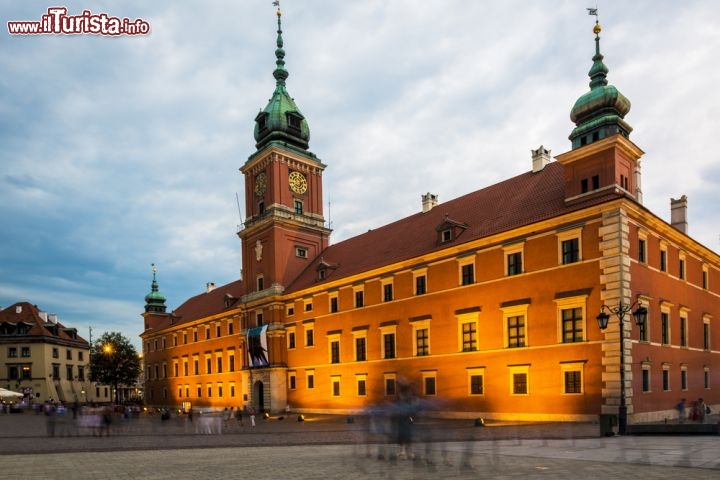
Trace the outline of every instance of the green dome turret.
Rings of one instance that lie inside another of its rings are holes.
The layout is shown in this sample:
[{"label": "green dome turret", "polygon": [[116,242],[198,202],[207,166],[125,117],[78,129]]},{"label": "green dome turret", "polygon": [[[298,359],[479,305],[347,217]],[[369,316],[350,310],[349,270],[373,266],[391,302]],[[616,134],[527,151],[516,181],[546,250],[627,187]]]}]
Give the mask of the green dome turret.
[{"label": "green dome turret", "polygon": [[156,272],[157,270],[154,264],[152,264],[153,276],[151,287],[151,292],[145,296],[145,312],[154,313],[166,313],[166,308],[165,303],[166,299],[159,291],[158,284],[156,280]]},{"label": "green dome turret", "polygon": [[310,134],[308,125],[306,120],[286,90],[286,80],[289,74],[285,67],[281,22],[281,12],[278,7],[277,13],[278,21],[276,59],[276,68],[273,73],[276,83],[276,88],[267,106],[259,113],[255,119],[254,137],[256,141],[256,148],[261,148],[271,142],[276,141],[306,150],[309,145]]},{"label": "green dome turret", "polygon": [[577,125],[568,138],[572,141],[572,150],[582,146],[619,133],[628,137],[633,128],[623,120],[625,116],[629,111],[631,105],[629,100],[613,86],[608,84],[607,78],[608,68],[603,62],[603,56],[600,52],[599,35],[601,27],[597,20],[593,30],[595,34],[596,51],[593,57],[593,64],[588,74],[590,78],[590,91],[581,96],[576,102],[571,111],[570,118]]}]

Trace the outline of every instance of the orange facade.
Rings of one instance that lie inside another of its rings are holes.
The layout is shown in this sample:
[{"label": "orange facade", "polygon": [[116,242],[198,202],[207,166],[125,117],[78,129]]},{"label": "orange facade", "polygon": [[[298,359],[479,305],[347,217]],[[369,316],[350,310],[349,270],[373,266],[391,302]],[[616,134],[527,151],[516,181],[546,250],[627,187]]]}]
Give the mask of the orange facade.
[{"label": "orange facade", "polygon": [[[588,421],[603,413],[616,413],[624,401],[631,421],[656,420],[673,416],[673,406],[683,397],[719,404],[717,371],[720,367],[720,297],[720,257],[643,207],[640,186],[640,149],[628,139],[631,129],[623,120],[630,103],[616,95],[582,97],[576,104],[578,136],[571,150],[552,160],[534,157],[550,151],[533,150],[533,170],[333,245],[322,212],[322,162],[307,150],[307,122],[284,90],[287,73],[278,63],[275,94],[256,120],[257,149],[240,169],[245,179],[246,219],[242,230],[243,278],[190,299],[171,313],[146,308],[143,338],[146,366],[146,401],[155,405],[216,408],[248,406],[280,413],[289,405],[296,411],[350,413],[393,400],[400,385],[409,385],[418,398],[444,415],[503,419]],[[622,332],[619,315],[612,315],[607,329],[601,330],[595,317],[606,308],[626,307]],[[648,309],[647,321],[639,327],[629,311],[639,305]],[[592,89],[604,89],[606,69],[593,69]]]}]

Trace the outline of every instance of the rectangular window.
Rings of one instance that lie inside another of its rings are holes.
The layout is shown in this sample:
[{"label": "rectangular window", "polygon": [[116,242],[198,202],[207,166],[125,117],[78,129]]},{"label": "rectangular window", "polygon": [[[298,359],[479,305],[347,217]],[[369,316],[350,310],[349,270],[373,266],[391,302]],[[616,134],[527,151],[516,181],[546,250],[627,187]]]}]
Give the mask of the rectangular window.
[{"label": "rectangular window", "polygon": [[294,349],[296,345],[295,338],[295,332],[289,332],[288,335],[288,348],[290,349]]},{"label": "rectangular window", "polygon": [[522,273],[522,252],[515,252],[507,255],[507,276],[517,275]]},{"label": "rectangular window", "polygon": [[644,342],[649,342],[648,331],[647,315],[642,323],[638,324],[639,334],[639,341]]},{"label": "rectangular window", "polygon": [[223,370],[222,365],[223,365],[222,358],[221,356],[217,356],[216,359],[216,373],[222,373]]},{"label": "rectangular window", "polygon": [[429,396],[436,395],[436,380],[435,376],[425,376],[423,380],[423,384],[424,390],[423,394]]},{"label": "rectangular window", "polygon": [[306,328],[305,332],[306,334],[306,341],[305,346],[314,346],[314,330],[311,328]]},{"label": "rectangular window", "polygon": [[333,379],[332,382],[332,395],[336,397],[340,396],[340,380],[338,379]]},{"label": "rectangular window", "polygon": [[474,264],[466,264],[461,267],[461,285],[469,285],[474,283]]},{"label": "rectangular window", "polygon": [[664,272],[667,271],[667,251],[663,249],[664,250],[660,250],[659,269]]},{"label": "rectangular window", "polygon": [[210,339],[211,338],[210,329],[209,327],[206,327],[205,332],[205,337],[206,339]]},{"label": "rectangular window", "polygon": [[661,312],[661,343],[665,345],[670,344],[669,331],[669,314],[666,312]]},{"label": "rectangular window", "polygon": [[415,295],[422,295],[426,293],[427,292],[426,283],[426,276],[424,275],[420,275],[415,277]]},{"label": "rectangular window", "polygon": [[638,261],[641,263],[646,263],[647,259],[646,248],[646,240],[642,238],[641,237],[638,241]]},{"label": "rectangular window", "polygon": [[194,375],[199,375],[199,359],[195,358],[194,361]]},{"label": "rectangular window", "polygon": [[704,382],[704,387],[705,389],[709,389],[710,387],[710,373],[708,368],[706,367],[705,366],[703,374]]},{"label": "rectangular window", "polygon": [[366,380],[364,379],[358,379],[357,382],[357,395],[360,396],[366,396],[367,392],[366,391]]},{"label": "rectangular window", "polygon": [[663,385],[663,391],[669,391],[670,389],[670,380],[669,371],[666,367],[665,369],[663,369],[662,377]]},{"label": "rectangular window", "polygon": [[308,372],[306,376],[307,386],[308,389],[314,389],[314,373],[310,372]]},{"label": "rectangular window", "polygon": [[356,361],[366,361],[366,337],[355,337],[355,351]]},{"label": "rectangular window", "polygon": [[212,386],[208,384],[207,387],[207,397],[212,397]]},{"label": "rectangular window", "polygon": [[228,358],[229,366],[229,370],[230,372],[234,372],[235,370],[235,358],[234,354],[230,354]]},{"label": "rectangular window", "polygon": [[175,377],[178,377],[179,375],[179,366],[177,362],[174,362],[173,365],[173,373]]},{"label": "rectangular window", "polygon": [[710,350],[710,325],[706,320],[703,324],[703,347],[705,351]]},{"label": "rectangular window", "polygon": [[66,365],[66,380],[71,381],[73,380],[73,366],[71,365]]},{"label": "rectangular window", "polygon": [[337,313],[338,311],[338,297],[336,296],[330,298],[330,309],[331,313]]},{"label": "rectangular window", "polygon": [[78,380],[82,382],[85,381],[84,368],[84,366],[78,366]]},{"label": "rectangular window", "polygon": [[687,376],[687,370],[683,368],[680,373],[681,373],[681,388],[682,390],[686,390],[688,389]]},{"label": "rectangular window", "polygon": [[66,360],[72,360],[72,351],[71,349],[67,349],[66,352]]},{"label": "rectangular window", "polygon": [[642,373],[642,392],[647,393],[651,391],[650,376],[650,372],[649,368],[643,368]]},{"label": "rectangular window", "polygon": [[355,306],[356,308],[360,308],[364,306],[364,291],[362,290],[356,290],[355,293]]},{"label": "rectangular window", "polygon": [[[59,352],[58,348],[54,347],[53,346],[52,353],[52,357],[55,358],[59,358]],[[24,355],[25,349],[28,347],[22,347],[22,349],[23,357],[28,356],[30,355]]]},{"label": "rectangular window", "polygon": [[470,375],[470,395],[483,395],[483,375],[479,374]]},{"label": "rectangular window", "polygon": [[185,360],[183,362],[183,368],[184,376],[188,376],[189,374],[189,367],[188,362],[189,361]]},{"label": "rectangular window", "polygon": [[702,277],[702,288],[704,289],[708,289],[709,287],[708,272],[706,269],[706,267],[703,268]]},{"label": "rectangular window", "polygon": [[681,258],[679,260],[679,270],[678,274],[679,278],[684,280],[685,278],[685,259]]},{"label": "rectangular window", "polygon": [[229,321],[227,325],[228,335],[233,335],[234,333],[234,325],[232,321]]},{"label": "rectangular window", "polygon": [[680,318],[679,326],[680,346],[684,347],[688,347],[687,340],[687,318],[681,317]]},{"label": "rectangular window", "polygon": [[462,352],[477,351],[477,327],[475,322],[467,322],[462,324]]},{"label": "rectangular window", "polygon": [[508,344],[508,348],[525,347],[525,317],[521,315],[519,316],[512,316],[507,318]]},{"label": "rectangular window", "polygon": [[17,347],[9,347],[8,350],[8,357],[11,358],[16,358],[17,356]]},{"label": "rectangular window", "polygon": [[563,343],[583,342],[583,321],[582,308],[562,309],[562,325]]},{"label": "rectangular window", "polygon": [[21,368],[21,376],[23,380],[30,380],[32,377],[31,366],[27,365],[23,365]]},{"label": "rectangular window", "polygon": [[561,242],[562,264],[564,265],[573,263],[578,262],[580,258],[579,255],[580,252],[579,247],[579,238],[572,238]]},{"label": "rectangular window", "polygon": [[198,334],[197,330],[193,330],[193,342],[197,342],[198,340]]},{"label": "rectangular window", "polygon": [[395,333],[383,333],[384,357],[382,358],[389,359],[395,358]]},{"label": "rectangular window", "polygon": [[340,363],[340,343],[338,340],[334,340],[330,342],[331,362],[331,363],[335,364]]},{"label": "rectangular window", "polygon": [[419,328],[415,330],[416,338],[416,356],[425,356],[429,355],[429,332],[428,328]]},{"label": "rectangular window", "polygon": [[599,176],[597,175],[595,175],[591,177],[592,182],[592,186],[593,190],[596,190],[600,188],[600,183]]},{"label": "rectangular window", "polygon": [[396,392],[396,388],[395,378],[393,377],[386,377],[385,380],[385,395],[388,396],[394,396]]},{"label": "rectangular window", "polygon": [[383,284],[383,301],[385,302],[389,302],[393,300],[393,283]]},{"label": "rectangular window", "polygon": [[527,373],[512,373],[512,393],[515,395],[526,395],[528,392]]},{"label": "rectangular window", "polygon": [[296,389],[296,375],[292,374],[288,376],[289,380],[289,388],[293,390]]},{"label": "rectangular window", "polygon": [[312,301],[306,301],[304,305],[304,308],[305,312],[309,312],[313,310],[313,305]]},{"label": "rectangular window", "polygon": [[212,372],[212,361],[210,357],[207,357],[206,360],[206,374],[211,374]]},{"label": "rectangular window", "polygon": [[582,393],[582,372],[578,370],[568,370],[564,372],[564,394],[578,394]]}]

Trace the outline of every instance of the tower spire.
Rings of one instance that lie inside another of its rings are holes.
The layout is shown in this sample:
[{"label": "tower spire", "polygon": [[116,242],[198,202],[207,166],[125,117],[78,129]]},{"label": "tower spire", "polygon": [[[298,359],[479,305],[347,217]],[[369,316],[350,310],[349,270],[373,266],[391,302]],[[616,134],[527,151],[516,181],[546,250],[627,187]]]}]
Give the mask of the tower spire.
[{"label": "tower spire", "polygon": [[277,47],[275,51],[276,59],[276,68],[273,73],[273,75],[276,80],[276,86],[279,88],[285,88],[285,81],[289,75],[288,71],[285,68],[285,60],[284,62],[285,52],[283,48],[282,28],[281,21],[282,13],[279,5],[279,1],[275,1],[273,4],[277,6],[277,21],[278,25],[277,34],[278,34],[276,43]]},{"label": "tower spire", "polygon": [[145,306],[145,312],[158,313],[166,313],[166,308],[165,303],[166,299],[159,291],[158,282],[157,284],[156,276],[157,268],[153,262],[152,267],[153,277],[151,285],[151,292],[145,296],[146,305]]},{"label": "tower spire", "polygon": [[576,125],[569,137],[572,143],[572,148],[575,149],[613,135],[618,134],[628,137],[633,128],[623,119],[630,109],[630,101],[612,85],[608,84],[607,75],[609,70],[603,61],[604,57],[600,50],[600,33],[602,29],[599,23],[597,9],[588,9],[588,13],[597,17],[592,31],[595,35],[595,52],[592,58],[593,63],[588,73],[590,90],[580,97],[576,102],[571,111],[570,118]]}]

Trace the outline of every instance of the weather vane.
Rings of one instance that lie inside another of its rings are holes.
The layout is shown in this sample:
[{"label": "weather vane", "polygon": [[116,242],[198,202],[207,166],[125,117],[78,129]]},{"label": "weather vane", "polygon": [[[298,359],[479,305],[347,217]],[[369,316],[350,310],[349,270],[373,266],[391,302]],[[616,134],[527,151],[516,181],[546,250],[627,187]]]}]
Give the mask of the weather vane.
[{"label": "weather vane", "polygon": [[[598,9],[597,7],[595,8],[587,8],[588,14],[592,16],[596,16],[596,22],[599,22],[599,18]],[[278,2],[276,1],[276,3],[280,3]]]},{"label": "weather vane", "polygon": [[274,0],[272,3],[273,6],[277,7],[277,12],[279,16],[281,13],[280,8],[280,4],[279,0]]}]

